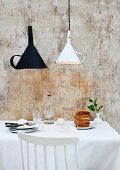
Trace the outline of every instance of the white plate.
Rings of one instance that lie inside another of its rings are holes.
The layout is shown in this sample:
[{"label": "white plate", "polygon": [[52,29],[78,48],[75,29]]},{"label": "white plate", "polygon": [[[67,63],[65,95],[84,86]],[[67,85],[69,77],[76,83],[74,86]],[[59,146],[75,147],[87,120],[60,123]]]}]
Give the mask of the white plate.
[{"label": "white plate", "polygon": [[78,130],[86,130],[91,129],[95,127],[94,125],[89,125],[89,127],[77,127]]}]

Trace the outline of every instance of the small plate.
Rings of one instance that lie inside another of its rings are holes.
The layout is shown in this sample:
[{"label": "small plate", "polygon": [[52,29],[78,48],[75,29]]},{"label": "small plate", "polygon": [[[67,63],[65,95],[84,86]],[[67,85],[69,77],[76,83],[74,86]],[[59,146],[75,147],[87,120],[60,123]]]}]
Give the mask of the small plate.
[{"label": "small plate", "polygon": [[33,129],[38,129],[39,128],[39,124],[34,124],[36,125],[26,125],[17,127],[16,129],[17,131],[17,129],[20,130],[32,129],[35,128]]},{"label": "small plate", "polygon": [[[31,133],[36,131],[40,131],[37,129],[29,129],[25,130],[21,130],[22,133],[23,132],[24,133]],[[20,130],[19,132],[17,129],[16,131],[12,131],[10,132],[15,133],[20,132]]]},{"label": "small plate", "polygon": [[75,127],[79,130],[86,130],[91,129],[95,127],[94,125],[89,125],[89,127]]}]

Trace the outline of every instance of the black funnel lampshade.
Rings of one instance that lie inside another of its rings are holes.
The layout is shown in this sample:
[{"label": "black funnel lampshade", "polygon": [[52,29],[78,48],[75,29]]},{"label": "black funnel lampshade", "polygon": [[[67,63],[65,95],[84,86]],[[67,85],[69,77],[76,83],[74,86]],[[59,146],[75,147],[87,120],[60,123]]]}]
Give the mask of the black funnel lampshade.
[{"label": "black funnel lampshade", "polygon": [[[22,55],[15,55],[11,57],[10,62],[11,66],[15,69],[42,69],[47,68],[47,67],[40,55],[34,45],[33,40],[32,26],[28,26],[28,45],[26,49]],[[21,57],[20,58],[19,63],[18,61],[17,65],[15,65],[13,60],[15,59],[13,58],[17,56]]]}]

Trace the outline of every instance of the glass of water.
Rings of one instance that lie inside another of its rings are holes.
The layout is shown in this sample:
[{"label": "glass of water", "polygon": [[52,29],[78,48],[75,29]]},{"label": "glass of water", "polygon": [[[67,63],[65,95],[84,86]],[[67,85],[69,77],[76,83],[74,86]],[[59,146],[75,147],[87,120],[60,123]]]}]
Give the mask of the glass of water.
[{"label": "glass of water", "polygon": [[41,113],[37,111],[33,111],[33,121],[37,124],[41,124],[42,120],[42,118]]}]

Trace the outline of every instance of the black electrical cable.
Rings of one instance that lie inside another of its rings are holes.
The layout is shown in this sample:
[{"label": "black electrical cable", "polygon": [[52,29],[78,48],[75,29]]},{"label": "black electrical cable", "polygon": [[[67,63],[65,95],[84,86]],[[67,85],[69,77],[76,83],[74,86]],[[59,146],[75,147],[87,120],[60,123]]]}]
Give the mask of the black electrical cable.
[{"label": "black electrical cable", "polygon": [[68,0],[68,14],[69,26],[69,31],[70,29],[70,0]]}]

